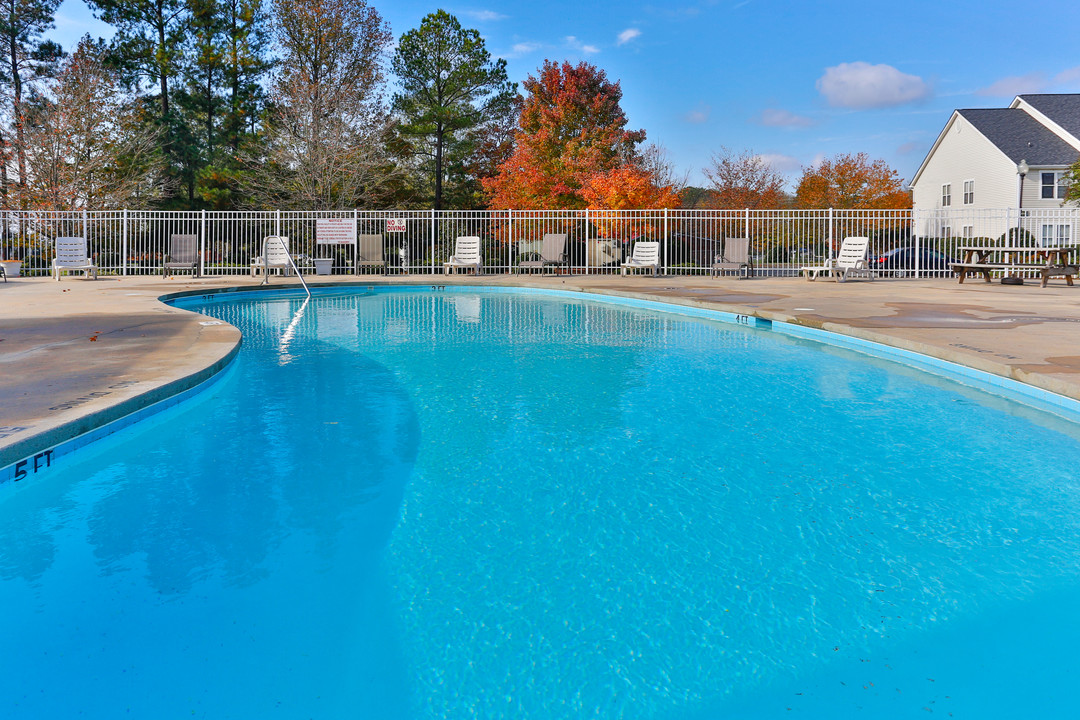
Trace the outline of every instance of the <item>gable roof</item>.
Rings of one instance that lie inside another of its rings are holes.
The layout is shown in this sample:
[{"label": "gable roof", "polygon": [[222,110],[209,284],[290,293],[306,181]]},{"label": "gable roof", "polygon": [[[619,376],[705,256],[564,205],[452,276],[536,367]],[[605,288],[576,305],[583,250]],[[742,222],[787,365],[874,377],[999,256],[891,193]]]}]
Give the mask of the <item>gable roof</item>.
[{"label": "gable roof", "polygon": [[964,109],[956,111],[1000,150],[1015,164],[1024,159],[1031,166],[1066,166],[1075,163],[1080,155],[1077,150],[1025,111],[1017,108],[991,108],[987,109]]},{"label": "gable roof", "polygon": [[1026,94],[1017,96],[1051,120],[1075,138],[1080,138],[1080,94]]}]

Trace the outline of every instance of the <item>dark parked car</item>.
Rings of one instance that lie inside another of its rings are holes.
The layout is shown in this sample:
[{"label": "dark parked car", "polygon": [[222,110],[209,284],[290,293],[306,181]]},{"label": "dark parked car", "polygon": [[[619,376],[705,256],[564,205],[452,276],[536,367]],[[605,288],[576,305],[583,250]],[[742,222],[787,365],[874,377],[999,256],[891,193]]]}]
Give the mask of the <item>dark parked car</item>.
[{"label": "dark parked car", "polygon": [[938,251],[928,248],[919,248],[918,253],[914,247],[893,248],[880,256],[870,258],[867,263],[870,269],[884,272],[888,275],[903,276],[914,272],[916,265],[916,260],[918,256],[918,265],[920,272],[932,271],[936,274],[941,273],[952,274],[952,265],[956,260]]}]

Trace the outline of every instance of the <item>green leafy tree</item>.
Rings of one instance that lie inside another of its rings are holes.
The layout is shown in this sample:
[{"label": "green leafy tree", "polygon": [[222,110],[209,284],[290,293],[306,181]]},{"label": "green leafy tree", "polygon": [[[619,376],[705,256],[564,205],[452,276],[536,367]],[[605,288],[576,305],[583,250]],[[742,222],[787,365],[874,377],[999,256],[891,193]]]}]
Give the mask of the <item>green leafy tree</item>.
[{"label": "green leafy tree", "polygon": [[224,72],[228,95],[227,109],[223,125],[224,140],[235,156],[246,139],[255,135],[258,121],[264,100],[262,81],[272,67],[268,54],[269,37],[268,22],[262,0],[218,0],[224,19],[224,50],[226,58]]},{"label": "green leafy tree", "polygon": [[1068,184],[1067,196],[1065,202],[1067,203],[1080,204],[1080,158],[1070,168],[1067,174],[1066,181]]},{"label": "green leafy tree", "polygon": [[[489,125],[497,127],[502,119],[513,114],[517,87],[507,79],[505,60],[493,61],[476,29],[463,29],[457,19],[443,10],[425,16],[418,28],[403,35],[390,65],[402,88],[393,98],[393,108],[400,120],[398,131],[414,155],[424,158],[420,172],[430,180],[435,210],[444,207],[444,190],[448,180],[459,189],[470,182],[470,169],[477,167],[471,160],[481,143],[488,138]],[[478,188],[474,180],[472,189],[456,195],[472,198]]]},{"label": "green leafy tree", "polygon": [[[0,16],[0,39],[3,43],[4,62],[0,72],[0,79],[6,87],[11,101],[11,114],[14,126],[14,148],[18,174],[18,187],[25,188],[27,180],[26,151],[26,104],[28,83],[51,74],[62,53],[59,45],[43,38],[43,34],[53,27],[55,12],[61,0],[3,0]],[[5,151],[0,159],[3,170],[0,186],[6,206],[8,198],[7,164],[9,159],[5,141]]]},{"label": "green leafy tree", "polygon": [[174,99],[181,73],[190,12],[186,0],[87,0],[100,19],[114,27],[116,31],[111,43],[109,60],[129,88],[140,89],[148,87],[154,90],[145,98],[148,106],[156,106],[157,110],[152,116],[172,180],[169,184],[171,194],[182,187],[187,189],[187,200],[173,196],[164,200],[166,205],[190,205],[193,200],[192,169],[197,160],[196,138],[175,106]]},{"label": "green leafy tree", "polygon": [[184,177],[192,203],[219,209],[232,209],[240,203],[239,187],[244,173],[239,157],[242,145],[247,152],[256,139],[257,123],[263,99],[262,80],[272,65],[267,57],[268,25],[260,0],[187,0],[191,13],[184,71],[185,85],[177,97],[187,126],[192,129],[196,153],[192,155],[193,165],[185,168]]},{"label": "green leafy tree", "polygon": [[176,158],[180,161],[177,168],[188,206],[193,207],[197,204],[196,183],[201,171],[217,159],[219,138],[225,109],[224,85],[225,79],[224,20],[221,6],[218,0],[187,0],[188,16],[185,47],[181,57],[178,87],[174,93],[176,122],[185,131],[182,136],[187,142],[174,148]]}]

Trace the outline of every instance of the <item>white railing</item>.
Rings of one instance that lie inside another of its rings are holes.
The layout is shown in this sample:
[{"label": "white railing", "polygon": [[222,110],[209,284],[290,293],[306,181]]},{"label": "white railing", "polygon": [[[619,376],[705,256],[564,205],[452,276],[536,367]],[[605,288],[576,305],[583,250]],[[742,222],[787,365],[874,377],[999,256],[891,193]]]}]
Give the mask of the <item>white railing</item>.
[{"label": "white railing", "polygon": [[310,258],[333,258],[333,273],[356,272],[355,245],[318,245],[315,231],[318,218],[352,219],[358,234],[382,234],[384,266],[364,264],[360,273],[437,273],[452,253],[455,237],[472,234],[481,238],[485,273],[515,272],[523,251],[534,250],[545,233],[565,233],[572,273],[615,273],[638,238],[661,241],[663,273],[706,275],[725,238],[748,237],[756,275],[796,276],[802,266],[819,264],[834,254],[844,236],[869,236],[871,260],[896,248],[913,247],[908,265],[884,265],[884,274],[927,276],[948,274],[948,259],[960,259],[957,247],[966,244],[1076,245],[1080,228],[1080,208],[1024,210],[1005,208],[988,210],[677,210],[436,211],[432,210],[346,211],[0,211],[0,259],[21,259],[25,275],[47,274],[58,236],[85,236],[101,272],[122,275],[158,275],[172,234],[196,234],[199,238],[202,275],[248,274],[263,237],[279,234],[290,238],[290,248],[306,267]]}]

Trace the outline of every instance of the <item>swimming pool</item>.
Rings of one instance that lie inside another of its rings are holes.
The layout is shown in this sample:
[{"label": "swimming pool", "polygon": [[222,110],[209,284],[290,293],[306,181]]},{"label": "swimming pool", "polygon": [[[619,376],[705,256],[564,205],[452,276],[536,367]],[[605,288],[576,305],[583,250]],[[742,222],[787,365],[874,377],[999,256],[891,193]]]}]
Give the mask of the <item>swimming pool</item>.
[{"label": "swimming pool", "polygon": [[226,376],[195,398],[67,457],[55,470],[0,500],[0,642],[6,661],[0,682],[3,717],[419,718],[502,717],[744,718],[924,716],[926,709],[968,717],[1062,716],[1071,713],[1079,594],[1080,431],[1065,418],[882,359],[774,332],[594,300],[490,290],[401,289],[295,297],[224,297],[183,304],[243,329],[244,347]]}]

